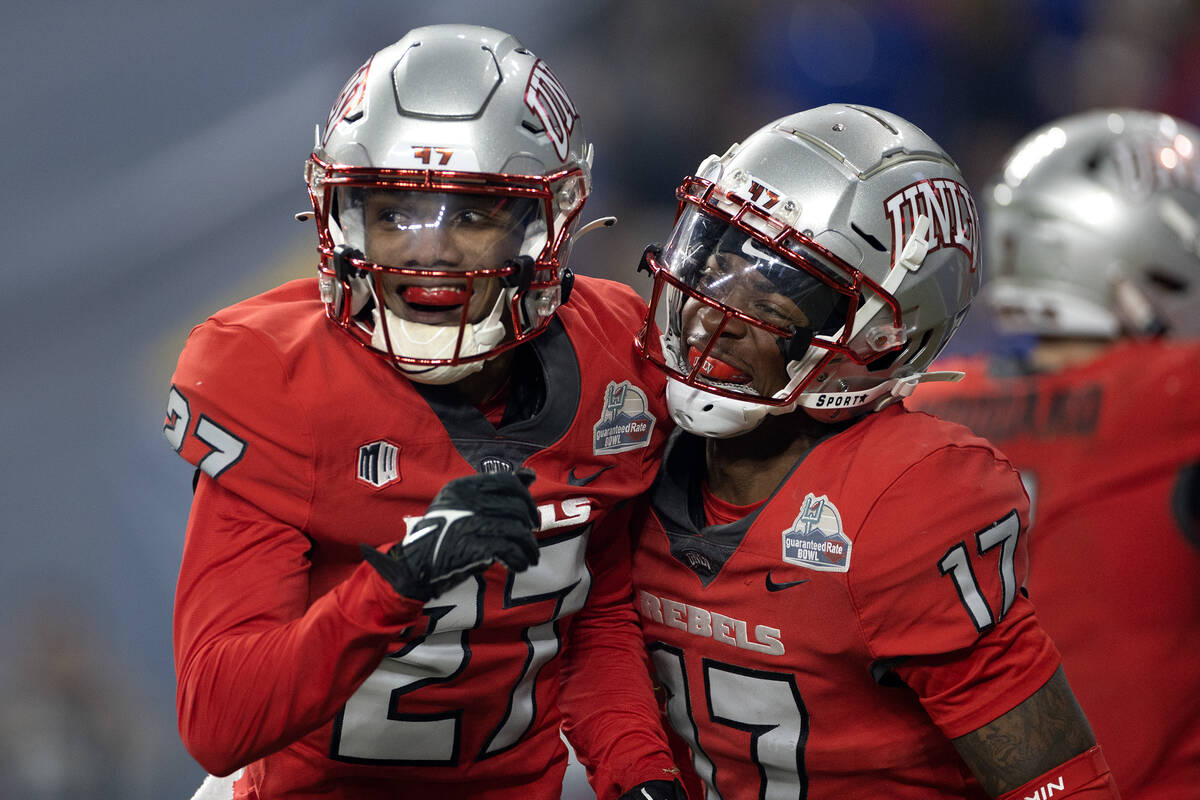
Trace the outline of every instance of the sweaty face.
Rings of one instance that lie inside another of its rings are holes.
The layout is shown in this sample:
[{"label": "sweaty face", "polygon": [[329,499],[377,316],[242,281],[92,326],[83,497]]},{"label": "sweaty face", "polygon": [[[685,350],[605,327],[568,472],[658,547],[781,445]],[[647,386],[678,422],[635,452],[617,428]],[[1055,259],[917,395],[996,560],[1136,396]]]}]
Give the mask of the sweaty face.
[{"label": "sweaty face", "polygon": [[460,323],[464,305],[468,306],[468,322],[479,322],[491,311],[502,288],[500,278],[473,278],[468,271],[498,268],[519,254],[527,225],[535,216],[535,201],[484,195],[401,191],[368,193],[363,204],[364,248],[366,259],[384,266],[463,273],[445,277],[384,274],[381,280],[385,304],[400,319],[427,324],[447,325]]},{"label": "sweaty face", "polygon": [[[756,395],[769,397],[787,385],[786,361],[779,345],[780,337],[765,329],[728,314],[723,310],[689,297],[682,304],[680,316],[681,333],[689,367],[695,365],[711,342],[713,347],[704,360],[700,375],[702,380],[732,388],[741,387]],[[810,320],[788,291],[788,280],[809,280],[790,267],[779,266],[772,274],[762,270],[759,263],[730,253],[710,254],[695,279],[695,287],[705,295],[771,326],[792,332],[810,327]]]}]

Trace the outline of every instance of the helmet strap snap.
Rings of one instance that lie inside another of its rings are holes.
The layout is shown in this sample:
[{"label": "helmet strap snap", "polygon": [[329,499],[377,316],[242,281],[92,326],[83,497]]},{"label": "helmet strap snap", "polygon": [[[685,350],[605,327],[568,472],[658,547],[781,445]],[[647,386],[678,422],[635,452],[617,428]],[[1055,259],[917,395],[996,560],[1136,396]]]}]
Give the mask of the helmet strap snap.
[{"label": "helmet strap snap", "polygon": [[653,278],[655,271],[650,262],[650,257],[653,256],[656,261],[661,260],[663,248],[661,244],[655,243],[650,243],[644,249],[642,255],[636,268],[636,272],[641,273],[645,273]]},{"label": "helmet strap snap", "polygon": [[364,255],[360,250],[345,244],[339,244],[333,248],[332,258],[335,275],[341,281],[345,282],[352,278],[362,276],[362,271],[353,265],[353,260],[364,261]]},{"label": "helmet strap snap", "polygon": [[575,279],[573,271],[566,267],[562,267],[560,281],[560,305],[566,304],[569,299]]},{"label": "helmet strap snap", "polygon": [[503,267],[513,269],[510,273],[505,275],[500,278],[501,285],[507,288],[515,288],[518,294],[522,294],[528,289],[532,282],[535,270],[535,263],[533,258],[527,255],[520,255],[505,262]]}]

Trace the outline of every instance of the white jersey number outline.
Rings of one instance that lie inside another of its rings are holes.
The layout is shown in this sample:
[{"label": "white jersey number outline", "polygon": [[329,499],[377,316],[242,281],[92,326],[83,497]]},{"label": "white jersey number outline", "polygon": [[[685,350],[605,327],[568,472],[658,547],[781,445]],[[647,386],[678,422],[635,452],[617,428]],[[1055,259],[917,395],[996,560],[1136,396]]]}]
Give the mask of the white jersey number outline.
[{"label": "white jersey number outline", "polygon": [[[807,797],[808,782],[804,756],[809,727],[809,718],[793,674],[750,669],[703,657],[702,670],[708,719],[713,723],[748,733],[751,740],[746,759],[757,767],[760,778],[758,797],[762,800],[781,800]],[[658,641],[649,647],[659,684],[665,689],[667,717],[673,728],[688,744],[693,754],[693,766],[706,787],[707,800],[721,800],[720,786],[722,779],[719,769],[706,754],[701,744],[688,685],[688,676],[682,651]]]},{"label": "white jersey number outline", "polygon": [[[471,660],[470,631],[483,623],[485,581],[477,575],[427,602],[425,612],[430,618],[429,633],[386,658],[351,697],[335,720],[330,753],[332,758],[353,763],[389,764],[419,766],[453,766],[460,763],[463,709],[449,709],[438,714],[404,715],[402,696],[428,685],[449,681],[463,671]],[[522,633],[529,652],[521,675],[510,690],[506,713],[487,738],[480,753],[471,755],[477,761],[502,753],[518,743],[532,725],[536,714],[534,691],[539,671],[562,649],[557,621],[583,608],[592,581],[584,560],[590,524],[539,543],[539,562],[522,573],[509,573],[504,600],[504,608],[553,600],[553,610],[546,621],[526,627]]]},{"label": "white jersey number outline", "polygon": [[[1015,570],[1015,559],[1020,531],[1020,522],[1016,509],[987,528],[975,534],[976,545],[975,550],[980,559],[995,547],[1000,546],[998,569],[1001,580],[1002,590],[999,619],[1003,619],[1010,609],[1015,599],[1018,588],[1018,582]],[[965,542],[961,542],[949,549],[938,563],[941,574],[952,578],[961,601],[977,630],[981,632],[994,625],[997,620],[976,578]]]},{"label": "white jersey number outline", "polygon": [[[202,413],[191,434],[209,448],[209,453],[199,460],[197,466],[208,475],[215,479],[241,459],[246,449],[246,442]],[[163,429],[163,433],[169,444],[178,452],[182,450],[189,427],[191,417],[190,404],[184,395],[172,384],[168,396],[167,413]]]}]

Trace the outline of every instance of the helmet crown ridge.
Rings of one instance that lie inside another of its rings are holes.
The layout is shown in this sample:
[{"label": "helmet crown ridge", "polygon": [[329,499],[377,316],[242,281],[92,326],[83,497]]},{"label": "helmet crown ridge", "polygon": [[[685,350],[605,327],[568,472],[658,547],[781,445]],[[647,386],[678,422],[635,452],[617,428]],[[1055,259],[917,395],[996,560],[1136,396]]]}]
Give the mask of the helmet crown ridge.
[{"label": "helmet crown ridge", "polygon": [[512,35],[491,28],[467,25],[435,25],[412,30],[399,41],[379,51],[351,77],[331,110],[318,156],[338,164],[394,168],[431,166],[413,157],[413,149],[436,147],[455,151],[454,163],[442,165],[482,172],[544,175],[573,164],[589,168],[588,146],[579,123],[579,114],[568,94],[549,67]]},{"label": "helmet crown ridge", "polygon": [[[485,45],[460,40],[438,51],[415,42],[400,57],[392,71],[392,82],[398,109],[402,115],[446,119],[471,119],[479,116],[502,79],[494,52]],[[456,69],[447,69],[447,61],[455,63]]]}]

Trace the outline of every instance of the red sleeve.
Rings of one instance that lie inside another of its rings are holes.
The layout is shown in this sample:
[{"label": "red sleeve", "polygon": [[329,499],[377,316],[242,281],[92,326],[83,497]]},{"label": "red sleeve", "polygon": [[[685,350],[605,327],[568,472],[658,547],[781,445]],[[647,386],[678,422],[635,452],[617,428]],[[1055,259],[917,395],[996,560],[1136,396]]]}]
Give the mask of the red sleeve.
[{"label": "red sleeve", "polygon": [[266,512],[303,530],[307,523],[315,487],[315,444],[311,416],[302,399],[307,393],[293,384],[294,377],[271,344],[254,328],[212,319],[192,330],[177,365],[170,388],[164,434],[171,446],[187,461]]},{"label": "red sleeve", "polygon": [[182,738],[192,756],[212,774],[223,775],[287,745],[330,720],[379,663],[393,639],[419,616],[423,604],[402,598],[364,562],[347,579],[309,605],[308,558],[309,541],[300,531],[283,523],[202,475],[192,506],[175,601],[174,628],[178,718]]},{"label": "red sleeve", "polygon": [[589,780],[599,800],[611,800],[643,781],[673,779],[677,773],[662,725],[658,706],[653,694],[643,636],[632,601],[629,522],[633,503],[609,515],[591,535],[587,560],[594,579],[586,605],[573,619],[564,658],[559,701],[564,717],[564,730],[582,764],[587,768]]},{"label": "red sleeve", "polygon": [[907,470],[889,486],[867,518],[855,546],[860,567],[851,586],[865,638],[877,663],[888,664],[915,692],[934,721],[950,739],[970,732],[1011,710],[1043,686],[1060,664],[1059,655],[1036,618],[1022,590],[1029,570],[1026,540],[1027,499],[1016,471],[985,445],[958,445],[940,448]]}]

